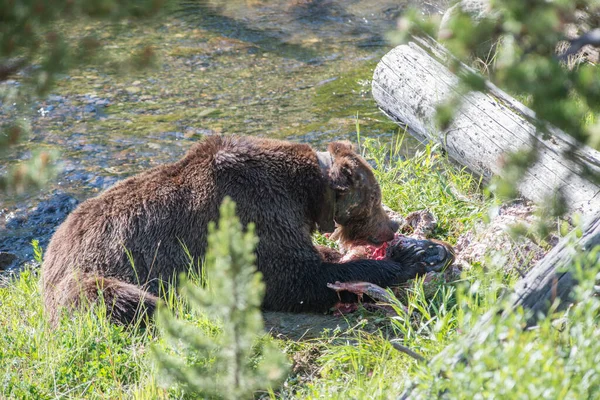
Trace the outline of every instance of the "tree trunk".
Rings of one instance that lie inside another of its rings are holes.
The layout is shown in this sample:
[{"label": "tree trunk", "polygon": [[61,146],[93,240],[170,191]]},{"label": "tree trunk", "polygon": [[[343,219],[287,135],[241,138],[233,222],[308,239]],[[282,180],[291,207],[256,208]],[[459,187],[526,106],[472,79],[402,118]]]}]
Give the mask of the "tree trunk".
[{"label": "tree trunk", "polygon": [[[490,83],[487,93],[474,92],[462,97],[462,105],[449,128],[441,132],[436,128],[435,119],[436,106],[451,96],[458,95],[457,86],[459,79],[443,64],[452,58],[446,50],[434,41],[415,38],[416,43],[398,46],[383,57],[375,70],[372,85],[373,95],[382,111],[395,121],[406,127],[409,133],[421,141],[440,143],[451,157],[488,181],[493,176],[501,173],[504,159],[507,153],[536,146],[539,150],[537,162],[527,171],[518,188],[524,197],[539,202],[553,195],[561,187],[570,212],[577,211],[588,215],[600,209],[600,187],[584,178],[582,173],[583,167],[600,177],[600,152],[579,144],[570,136],[555,128],[551,128],[552,137],[543,138],[536,132],[534,113],[523,105]],[[572,159],[566,157],[567,152],[572,154]]]}]

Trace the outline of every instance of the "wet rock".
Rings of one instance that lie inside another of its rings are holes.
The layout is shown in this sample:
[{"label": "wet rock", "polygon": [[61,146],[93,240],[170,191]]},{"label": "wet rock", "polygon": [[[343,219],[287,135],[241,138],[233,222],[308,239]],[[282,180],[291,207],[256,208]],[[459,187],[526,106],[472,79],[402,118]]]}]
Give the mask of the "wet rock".
[{"label": "wet rock", "polygon": [[53,102],[57,102],[62,103],[66,100],[65,99],[63,96],[57,95],[49,95],[47,98],[48,101]]},{"label": "wet rock", "polygon": [[63,193],[55,193],[50,199],[43,201],[35,208],[25,214],[27,224],[32,224],[49,226],[53,227],[64,220],[69,213],[79,204],[79,201],[70,195]]},{"label": "wet rock", "polygon": [[0,268],[13,269],[26,262],[32,261],[33,256],[31,240],[38,240],[42,248],[46,248],[49,241],[56,228],[79,203],[77,199],[67,194],[60,192],[55,192],[35,207],[23,207],[7,213],[4,221],[0,221]]},{"label": "wet rock", "polygon": [[132,94],[137,94],[141,92],[143,90],[139,87],[135,86],[130,86],[125,89],[127,93]]},{"label": "wet rock", "polygon": [[92,113],[96,112],[96,107],[93,105],[89,104],[84,107],[84,112],[88,113]]},{"label": "wet rock", "polygon": [[89,179],[87,182],[88,185],[94,187],[98,188],[102,190],[106,189],[112,186],[119,180],[117,177],[111,176],[96,176],[94,177]]},{"label": "wet rock", "polygon": [[183,132],[177,131],[165,131],[167,132],[162,132],[157,136],[162,139],[166,139],[171,138],[177,140],[185,139],[185,136]]},{"label": "wet rock", "polygon": [[17,258],[18,257],[14,254],[7,252],[0,251],[0,271],[8,269],[11,265]]},{"label": "wet rock", "polygon": [[19,227],[25,220],[23,216],[18,215],[14,212],[11,212],[6,215],[5,219],[6,223],[6,228],[13,229],[15,229]]},{"label": "wet rock", "polygon": [[336,77],[329,78],[321,81],[316,84],[315,86],[321,86],[334,81],[338,79],[339,77],[336,76]]}]

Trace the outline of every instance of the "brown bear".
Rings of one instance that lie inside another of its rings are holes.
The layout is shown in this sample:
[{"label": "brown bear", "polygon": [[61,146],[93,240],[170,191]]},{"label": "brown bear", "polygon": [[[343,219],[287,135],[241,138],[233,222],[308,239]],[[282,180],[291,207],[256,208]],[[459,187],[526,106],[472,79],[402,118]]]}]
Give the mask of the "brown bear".
[{"label": "brown bear", "polygon": [[[340,239],[347,242],[380,244],[393,238],[399,224],[390,220],[382,208],[380,188],[368,163],[355,152],[349,142],[331,142],[327,152],[318,153],[308,145],[275,140],[230,136],[212,136],[193,146],[182,159],[174,163],[156,167],[120,182],[97,197],[83,202],[56,231],[47,249],[42,267],[42,284],[45,307],[51,321],[56,322],[61,309],[76,306],[83,300],[94,302],[101,292],[112,320],[128,324],[142,312],[153,312],[156,305],[160,281],[167,281],[187,269],[188,261],[183,245],[197,260],[204,255],[207,245],[207,225],[217,219],[219,206],[226,195],[237,203],[237,212],[243,225],[254,221],[259,242],[256,250],[258,270],[262,272],[266,287],[263,307],[270,310],[293,311],[326,311],[340,301],[340,295],[327,287],[327,283],[365,281],[385,287],[403,282],[427,271],[422,264],[406,264],[390,261],[360,260],[340,264],[324,262],[318,249],[312,243],[312,233],[317,229],[330,233],[338,225]],[[356,301],[356,295],[346,292],[341,294],[343,302]]]}]

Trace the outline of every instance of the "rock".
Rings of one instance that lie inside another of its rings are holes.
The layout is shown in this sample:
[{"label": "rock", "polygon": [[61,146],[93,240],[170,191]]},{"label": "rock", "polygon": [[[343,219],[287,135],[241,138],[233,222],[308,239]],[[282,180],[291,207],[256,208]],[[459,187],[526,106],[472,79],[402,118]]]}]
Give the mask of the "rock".
[{"label": "rock", "polygon": [[[478,23],[485,19],[494,21],[498,19],[499,15],[498,11],[492,11],[492,0],[460,0],[454,5],[446,10],[442,18],[438,31],[438,39],[444,39],[453,35],[450,25],[450,21],[461,11],[469,16],[474,22]],[[597,20],[598,16],[583,9],[577,9],[575,13],[576,21],[572,23],[565,23],[562,28],[567,39],[571,40],[589,31],[597,26]],[[600,52],[597,48],[587,45],[577,52],[573,58],[575,63],[583,61],[594,63],[600,62]],[[496,36],[491,39],[485,38],[478,44],[476,54],[485,61],[491,52],[494,51],[500,37]],[[567,42],[563,43],[558,43],[557,50],[559,54],[565,51],[568,46]]]},{"label": "rock", "polygon": [[475,21],[480,21],[485,18],[496,18],[491,16],[490,7],[490,0],[461,0],[447,10],[444,14],[440,23],[439,31],[439,35],[442,36],[446,33],[443,31],[449,29],[449,23],[452,17],[460,11],[461,11],[467,14]]},{"label": "rock", "polygon": [[392,221],[397,222],[400,227],[406,225],[406,221],[404,217],[399,213],[391,209],[391,208],[384,204],[381,205],[388,216]]},{"label": "rock", "polygon": [[15,229],[19,227],[24,221],[25,220],[23,216],[18,215],[14,212],[11,212],[7,214],[5,218],[6,228],[13,229]]},{"label": "rock", "polygon": [[47,98],[48,101],[53,102],[57,102],[62,103],[66,100],[65,99],[63,96],[57,95],[49,95]]},{"label": "rock", "polygon": [[[493,20],[497,19],[497,15],[491,12],[490,4],[490,0],[461,0],[447,10],[442,17],[438,31],[438,39],[442,40],[450,37],[454,35],[452,31],[450,21],[456,17],[461,12],[467,14],[474,22],[478,23],[484,19]],[[500,37],[496,35],[492,38],[487,37],[480,40],[476,47],[475,54],[478,57],[485,61],[495,50]]]},{"label": "rock", "polygon": [[102,190],[104,190],[112,186],[119,180],[117,177],[111,176],[95,176],[89,179],[88,178],[87,184],[90,186],[98,188]]},{"label": "rock", "polygon": [[347,320],[333,315],[292,313],[267,311],[263,313],[265,329],[276,337],[295,340],[316,338],[322,335],[324,331],[347,330],[350,326]]},{"label": "rock", "polygon": [[[77,199],[67,194],[60,192],[55,192],[47,199],[41,202],[35,207],[26,207],[8,212],[4,220],[0,222],[0,266],[9,269],[13,269],[33,259],[32,240],[38,240],[41,247],[45,248],[56,228],[79,203]],[[10,256],[5,254],[12,254],[15,258],[7,264],[1,260],[8,260]]]},{"label": "rock", "polygon": [[13,262],[17,259],[17,255],[8,252],[0,251],[0,270],[4,270],[10,267]]},{"label": "rock", "polygon": [[84,112],[88,113],[92,113],[96,112],[96,107],[93,105],[89,104],[84,107]]},{"label": "rock", "polygon": [[135,86],[130,86],[125,89],[127,93],[132,94],[137,94],[141,92],[143,90],[139,87]]},{"label": "rock", "polygon": [[423,239],[433,234],[433,232],[437,226],[437,221],[433,215],[427,210],[421,210],[419,211],[415,211],[408,214],[405,220],[405,224],[400,226],[401,231],[406,234],[410,234],[413,236]]}]

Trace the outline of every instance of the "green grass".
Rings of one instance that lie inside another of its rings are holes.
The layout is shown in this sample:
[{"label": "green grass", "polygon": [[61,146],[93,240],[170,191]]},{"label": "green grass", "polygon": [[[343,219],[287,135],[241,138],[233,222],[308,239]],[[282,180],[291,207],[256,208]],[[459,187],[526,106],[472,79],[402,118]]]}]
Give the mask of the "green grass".
[{"label": "green grass", "polygon": [[[449,357],[437,357],[427,370],[423,369],[417,374],[419,383],[415,394],[416,398],[444,392],[448,398],[470,399],[475,398],[519,399],[585,399],[598,398],[600,390],[600,350],[597,339],[600,301],[594,288],[595,276],[600,266],[600,246],[586,253],[578,253],[569,268],[581,283],[572,293],[577,304],[567,310],[554,313],[551,317],[541,319],[534,328],[525,328],[527,319],[530,315],[521,309],[508,313],[492,315],[490,323],[477,327],[477,336],[486,340],[468,341],[466,337],[460,337],[451,343],[449,354],[460,352],[468,362],[457,362]],[[444,371],[445,378],[441,378],[440,371]]]},{"label": "green grass", "polygon": [[[536,330],[523,330],[524,315],[519,311],[508,318],[498,318],[489,326],[488,340],[467,349],[469,363],[452,364],[451,360],[435,358],[447,346],[458,349],[466,347],[464,339],[482,315],[500,304],[506,290],[514,284],[517,276],[509,275],[500,267],[489,264],[463,272],[460,282],[425,285],[422,279],[414,282],[401,300],[392,305],[398,315],[392,317],[381,312],[362,309],[347,317],[352,327],[344,331],[324,332],[319,338],[301,341],[275,340],[279,347],[287,353],[294,366],[284,385],[275,393],[260,393],[257,397],[284,398],[386,399],[397,397],[411,384],[422,398],[434,398],[445,392],[445,398],[592,398],[600,390],[599,350],[596,337],[599,299],[590,297],[590,284],[581,288],[582,306],[570,310],[560,331],[553,319],[544,320]],[[64,317],[56,327],[50,326],[44,317],[37,273],[28,269],[0,290],[0,398],[187,398],[178,388],[164,388],[153,357],[152,348],[169,349],[162,331],[152,324],[146,329],[121,327],[108,323],[100,308],[92,308]],[[402,159],[400,140],[387,145],[365,138],[359,148],[377,168],[376,173],[382,187],[385,203],[402,213],[424,208],[430,209],[440,221],[435,236],[452,242],[485,215],[490,202],[479,194],[479,182],[468,174],[451,166],[435,146],[426,146],[413,158]],[[219,325],[202,314],[192,312],[174,291],[168,291],[166,301],[169,308],[207,334],[219,334]],[[393,348],[389,340],[396,341],[423,356],[428,362],[423,364]],[[593,277],[597,253],[575,263]],[[212,359],[196,359],[190,353],[188,361],[210,368]]]},{"label": "green grass", "polygon": [[0,316],[0,368],[3,372],[1,376],[0,397],[13,398],[113,398],[132,397],[140,388],[154,386],[153,371],[148,356],[149,345],[157,340],[150,331],[133,331],[108,323],[98,310],[76,313],[70,318],[65,318],[55,327],[50,326],[44,316],[37,274],[28,270],[7,287],[0,289],[0,302],[3,311]]},{"label": "green grass", "polygon": [[439,220],[435,236],[453,243],[459,235],[472,228],[475,222],[483,220],[490,203],[482,198],[479,180],[468,173],[465,168],[459,169],[451,164],[441,152],[439,146],[430,144],[420,147],[415,154],[408,157],[402,154],[404,135],[399,135],[386,145],[382,145],[380,140],[365,138],[361,146],[362,155],[376,165],[375,174],[382,188],[383,202],[388,206],[404,215],[412,211],[427,209]]}]

